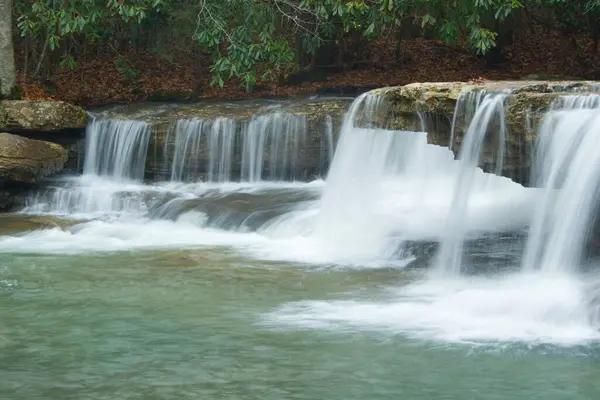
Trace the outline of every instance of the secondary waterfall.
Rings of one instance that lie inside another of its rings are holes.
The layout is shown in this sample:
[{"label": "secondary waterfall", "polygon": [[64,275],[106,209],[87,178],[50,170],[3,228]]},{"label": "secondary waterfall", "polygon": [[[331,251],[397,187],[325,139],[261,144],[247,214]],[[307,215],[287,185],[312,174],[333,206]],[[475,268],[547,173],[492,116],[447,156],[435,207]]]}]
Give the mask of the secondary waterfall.
[{"label": "secondary waterfall", "polygon": [[307,129],[305,117],[286,113],[272,113],[253,117],[246,126],[243,135],[242,158],[242,166],[241,177],[243,181],[254,182],[264,180],[273,180],[278,181],[299,179],[297,170],[300,149],[306,139]]},{"label": "secondary waterfall", "polygon": [[468,207],[469,198],[471,195],[484,141],[493,122],[497,122],[498,139],[499,143],[497,152],[495,172],[499,174],[501,170],[504,153],[506,130],[504,115],[504,102],[507,96],[506,94],[484,94],[471,92],[460,97],[456,107],[451,136],[451,147],[453,143],[457,125],[457,116],[462,114],[472,118],[469,122],[458,157],[459,169],[454,187],[454,194],[438,259],[438,269],[445,274],[455,275],[460,273],[462,258],[462,246],[468,228],[464,222]]},{"label": "secondary waterfall", "polygon": [[[247,182],[304,180],[301,162],[308,135],[307,120],[305,116],[281,112],[274,112],[263,115],[254,115],[248,121],[225,118],[217,118],[213,120],[194,119],[188,120],[178,120],[171,129],[170,135],[174,135],[174,144],[167,138],[164,151],[166,161],[171,160],[170,177],[172,181],[203,180],[210,182],[226,182],[239,180]],[[326,122],[321,140],[320,153],[325,153],[330,160],[334,150],[332,123],[330,117]],[[321,155],[321,165],[328,166],[328,161],[324,163]],[[168,157],[172,147],[173,157]]]},{"label": "secondary waterfall", "polygon": [[[174,124],[175,140],[171,168],[171,181],[182,181],[198,179],[202,172],[206,171],[206,180],[210,182],[225,182],[231,180],[231,169],[234,155],[235,135],[239,126],[238,121],[225,118],[218,118],[207,121],[201,119],[179,120]],[[165,146],[165,159],[168,159],[168,146]],[[207,153],[207,157],[202,154]]]},{"label": "secondary waterfall", "polygon": [[98,120],[94,119],[88,125],[86,131],[86,157],[84,167],[84,174],[110,177],[115,180],[142,180],[144,175],[148,144],[152,133],[148,124],[142,121],[126,120]]},{"label": "secondary waterfall", "polygon": [[597,148],[600,138],[600,95],[581,95],[560,97],[553,105],[551,110],[544,118],[539,133],[534,174],[534,182],[536,186],[545,188],[541,203],[534,217],[530,230],[529,239],[523,263],[524,270],[540,270],[548,272],[568,272],[579,268],[583,248],[596,219],[600,188],[600,153]]}]

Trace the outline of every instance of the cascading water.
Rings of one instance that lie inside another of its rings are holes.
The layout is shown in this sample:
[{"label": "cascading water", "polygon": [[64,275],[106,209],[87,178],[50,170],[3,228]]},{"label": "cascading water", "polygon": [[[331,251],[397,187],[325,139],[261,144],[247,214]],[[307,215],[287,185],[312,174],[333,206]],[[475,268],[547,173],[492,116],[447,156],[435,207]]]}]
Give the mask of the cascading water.
[{"label": "cascading water", "polygon": [[463,108],[465,115],[473,114],[472,119],[469,123],[458,157],[459,170],[454,187],[454,196],[448,217],[448,221],[438,257],[438,270],[445,274],[455,275],[460,273],[462,258],[462,248],[464,239],[467,232],[467,227],[464,222],[468,207],[469,198],[473,189],[474,181],[485,138],[495,119],[498,124],[498,134],[499,142],[496,169],[496,173],[500,173],[503,162],[506,131],[504,116],[504,103],[507,94],[489,94],[483,95],[477,92],[461,96],[457,104],[452,131],[451,146],[453,142],[456,129],[456,117]]},{"label": "cascading water", "polygon": [[[175,134],[170,176],[172,181],[198,180],[205,171],[207,182],[226,182],[232,180],[231,171],[234,160],[235,140],[240,124],[237,120],[226,118],[217,118],[213,120],[192,119],[188,120],[178,120],[170,130]],[[169,161],[170,142],[168,136],[165,145],[165,159]]]},{"label": "cascading water", "polygon": [[[316,248],[331,259],[362,267],[374,265],[399,265],[395,261],[411,256],[397,251],[405,240],[442,240],[442,250],[438,258],[437,273],[425,280],[401,285],[386,292],[384,299],[367,299],[354,296],[349,300],[298,301],[286,304],[269,314],[270,322],[295,329],[366,330],[400,333],[413,337],[460,342],[529,341],[539,343],[575,344],[599,337],[590,319],[587,302],[582,295],[582,284],[576,279],[557,279],[524,273],[501,276],[460,276],[462,242],[467,232],[510,231],[522,229],[538,205],[538,190],[524,187],[506,178],[484,172],[477,166],[484,138],[492,131],[497,130],[500,147],[504,141],[502,125],[504,94],[481,95],[463,141],[459,159],[455,160],[448,148],[427,144],[425,134],[363,127],[356,120],[381,121],[386,111],[381,99],[366,95],[356,100],[346,118],[315,224],[310,250]],[[287,254],[300,254],[283,248]],[[445,253],[450,262],[442,262]]]},{"label": "cascading water", "polygon": [[94,119],[88,125],[86,132],[86,157],[84,167],[84,174],[110,177],[114,180],[142,180],[144,175],[146,159],[150,137],[152,132],[148,124],[142,121],[126,120],[98,120]]},{"label": "cascading water", "polygon": [[[464,141],[460,160],[456,161],[449,148],[427,144],[427,133],[392,130],[379,127],[368,127],[370,122],[384,121],[378,126],[385,126],[386,104],[382,97],[366,94],[356,99],[346,116],[317,217],[313,234],[320,246],[333,257],[348,258],[358,262],[386,263],[402,257],[401,253],[405,242],[415,240],[442,240],[442,256],[451,255],[451,266],[441,262],[447,270],[457,269],[462,242],[467,231],[520,228],[529,204],[521,194],[523,187],[505,178],[485,173],[476,167],[483,140],[491,122],[502,119],[504,94],[484,96]],[[488,209],[496,207],[499,212],[519,204],[521,209],[509,217],[497,218]],[[504,143],[504,130],[500,123],[499,142]],[[502,190],[505,194],[503,198],[496,198]]]},{"label": "cascading water", "polygon": [[[178,120],[172,128],[175,134],[175,144],[173,154],[170,179],[173,181],[184,181],[190,176],[198,176],[200,169],[199,156],[201,140],[203,137],[203,129],[206,125],[204,120],[200,119],[192,119],[190,120]],[[169,160],[168,153],[168,146],[165,144],[165,159]],[[170,142],[167,137],[166,143]],[[192,161],[187,159],[192,157]]]},{"label": "cascading water", "polygon": [[[254,116],[248,121],[220,118],[213,120],[194,119],[177,121],[172,129],[175,135],[173,155],[170,170],[171,181],[180,181],[193,179],[198,180],[205,171],[206,182],[227,182],[237,180],[236,175],[244,182],[279,181],[302,179],[299,162],[306,139],[308,126],[305,116],[279,112],[262,115]],[[333,138],[328,139],[324,147],[326,152],[332,152]],[[169,160],[170,141],[167,137],[165,145],[165,159]],[[326,131],[325,135],[332,135],[332,131]]]},{"label": "cascading water", "polygon": [[39,193],[28,199],[25,211],[65,215],[82,215],[101,214],[117,212],[142,213],[146,211],[143,201],[144,195],[140,190],[140,184],[144,177],[147,152],[152,130],[146,122],[130,120],[93,119],[88,125],[86,131],[86,154],[83,177],[69,178],[61,185]]},{"label": "cascading water", "polygon": [[305,117],[286,113],[274,113],[265,115],[254,116],[245,127],[243,135],[242,158],[241,177],[243,181],[254,182],[263,180],[280,181],[298,179],[297,171],[299,159],[299,151],[306,139],[307,127]]},{"label": "cascading water", "polygon": [[[178,266],[182,259],[194,266],[205,264],[203,256],[209,253],[211,267],[220,268],[229,256],[236,262],[223,266],[234,268],[248,260],[272,260],[293,270],[308,262],[322,268],[333,264],[347,268],[383,267],[386,278],[384,295],[373,289],[374,297],[354,296],[357,286],[324,300],[286,303],[266,316],[278,326],[290,325],[388,330],[408,336],[447,341],[541,341],[551,343],[576,343],[594,336],[581,303],[580,283],[551,279],[525,274],[507,277],[489,276],[447,276],[460,269],[460,251],[466,235],[524,228],[537,203],[528,197],[533,192],[507,179],[476,168],[486,132],[497,131],[501,144],[503,95],[477,94],[460,96],[473,112],[458,161],[448,147],[429,144],[427,133],[389,129],[386,119],[392,112],[381,97],[366,94],[357,98],[346,116],[327,182],[279,182],[283,179],[294,179],[303,155],[303,117],[277,113],[256,116],[246,123],[228,119],[178,121],[169,135],[167,151],[174,150],[169,173],[175,182],[132,182],[110,171],[102,177],[88,173],[63,190],[73,198],[69,207],[56,206],[64,200],[46,200],[49,208],[26,211],[80,215],[86,222],[0,238],[0,252],[77,253],[135,251],[154,249],[148,260],[173,258]],[[435,245],[439,241],[450,262],[441,264],[446,273],[406,283],[405,277],[420,277],[419,267],[430,267]],[[310,137],[316,159],[327,153],[318,148],[319,138]],[[415,270],[402,272],[388,270],[405,266],[416,259]],[[178,182],[201,174],[201,182]],[[222,182],[240,177],[246,182]],[[327,132],[320,140],[331,143]],[[485,260],[475,267],[488,268]],[[355,277],[379,275],[356,273]]]},{"label": "cascading water", "polygon": [[333,126],[333,120],[331,116],[327,115],[325,119],[325,123],[324,136],[321,137],[320,153],[321,157],[320,164],[321,168],[326,167],[328,168],[332,163],[333,161],[335,147],[334,143]]},{"label": "cascading water", "polygon": [[208,139],[209,159],[208,175],[207,180],[210,182],[224,182],[231,181],[231,169],[234,153],[234,143],[236,131],[236,121],[229,119],[221,118],[217,118],[213,123]]},{"label": "cascading water", "polygon": [[535,185],[544,188],[544,195],[535,215],[530,229],[529,240],[523,262],[523,269],[530,271],[539,270],[549,272],[572,272],[579,267],[583,248],[595,221],[600,187],[600,154],[596,147],[600,139],[600,96],[596,95],[563,96],[555,101],[550,112],[545,116],[540,129],[534,175]]},{"label": "cascading water", "polygon": [[478,109],[481,104],[483,99],[486,94],[485,91],[462,91],[459,95],[453,115],[450,136],[449,147],[452,151],[456,143],[457,131],[457,127],[462,126],[468,126],[473,120]]}]

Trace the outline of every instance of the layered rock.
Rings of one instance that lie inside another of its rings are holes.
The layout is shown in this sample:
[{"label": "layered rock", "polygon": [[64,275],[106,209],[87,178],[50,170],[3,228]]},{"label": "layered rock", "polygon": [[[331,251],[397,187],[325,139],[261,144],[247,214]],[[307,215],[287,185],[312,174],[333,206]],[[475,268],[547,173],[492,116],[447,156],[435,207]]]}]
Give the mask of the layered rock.
[{"label": "layered rock", "polygon": [[0,102],[0,131],[19,132],[52,132],[76,129],[84,129],[87,122],[87,115],[85,111],[79,107],[60,101],[40,101],[18,100],[5,100]]},{"label": "layered rock", "polygon": [[6,133],[0,133],[0,209],[7,209],[12,203],[16,192],[32,184],[36,184],[42,179],[61,171],[68,158],[67,151],[60,145],[53,143],[31,139]]},{"label": "layered rock", "polygon": [[[597,92],[600,88],[600,84],[596,82],[576,81],[491,81],[482,83],[452,82],[428,83],[415,83],[404,86],[376,89],[369,93],[384,97],[388,106],[378,117],[377,124],[388,128],[418,131],[425,129],[428,133],[428,139],[431,143],[445,146],[449,145],[453,122],[456,136],[455,144],[459,144],[467,128],[468,118],[464,118],[465,110],[457,107],[460,97],[470,93],[480,92],[493,93],[508,93],[505,107],[505,120],[508,132],[507,143],[507,158],[503,174],[521,182],[527,182],[530,159],[540,121],[550,106],[559,96],[570,93],[579,94]],[[493,157],[491,149],[484,148],[483,163],[490,162]],[[459,150],[457,145],[453,150]]]}]

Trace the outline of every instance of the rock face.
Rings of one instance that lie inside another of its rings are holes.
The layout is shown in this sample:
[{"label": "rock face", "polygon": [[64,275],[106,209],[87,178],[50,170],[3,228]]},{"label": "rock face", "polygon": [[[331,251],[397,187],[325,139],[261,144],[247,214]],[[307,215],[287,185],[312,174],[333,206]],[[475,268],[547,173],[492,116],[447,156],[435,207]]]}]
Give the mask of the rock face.
[{"label": "rock face", "polygon": [[87,122],[87,115],[85,111],[79,107],[60,101],[52,101],[6,100],[0,102],[0,131],[20,132],[27,131],[43,132],[60,131],[75,129],[84,129]]},{"label": "rock face", "polygon": [[0,209],[8,209],[13,203],[15,193],[21,191],[29,185],[37,183],[43,178],[61,171],[68,158],[67,151],[58,144],[25,138],[7,133],[0,133]]},{"label": "rock face", "polygon": [[[509,94],[505,103],[505,122],[508,130],[506,159],[503,174],[519,182],[527,183],[531,153],[535,144],[536,132],[543,115],[560,95],[593,93],[600,91],[600,83],[581,81],[493,81],[481,83],[451,82],[429,83],[415,83],[404,86],[376,89],[369,93],[384,97],[388,106],[378,117],[377,124],[388,128],[414,131],[427,130],[429,143],[447,146],[450,141],[453,121],[456,135],[456,146],[452,149],[456,151],[467,128],[464,116],[465,110],[456,107],[460,98],[466,94],[478,92],[495,93],[503,92]],[[493,159],[493,149],[484,147],[482,161],[484,165]]]},{"label": "rock face", "polygon": [[7,133],[0,133],[0,180],[23,183],[37,183],[43,178],[61,171],[68,158],[66,150],[58,144],[25,138]]}]

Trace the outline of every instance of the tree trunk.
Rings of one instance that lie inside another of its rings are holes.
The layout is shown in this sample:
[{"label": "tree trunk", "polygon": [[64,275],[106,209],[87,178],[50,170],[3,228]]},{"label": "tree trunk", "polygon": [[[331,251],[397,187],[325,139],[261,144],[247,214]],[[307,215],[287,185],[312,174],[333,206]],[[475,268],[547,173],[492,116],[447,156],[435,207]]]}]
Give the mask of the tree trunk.
[{"label": "tree trunk", "polygon": [[8,96],[12,93],[16,83],[16,76],[12,35],[12,0],[0,0],[0,97]]}]

